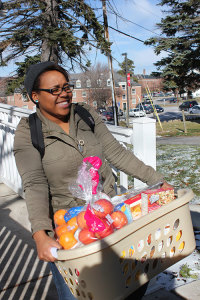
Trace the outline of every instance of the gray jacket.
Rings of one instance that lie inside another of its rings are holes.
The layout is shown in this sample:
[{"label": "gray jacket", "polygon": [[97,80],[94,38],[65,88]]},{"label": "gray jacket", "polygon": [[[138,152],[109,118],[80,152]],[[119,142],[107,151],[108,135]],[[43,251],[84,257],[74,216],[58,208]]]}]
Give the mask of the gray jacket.
[{"label": "gray jacket", "polygon": [[[93,156],[101,157],[102,165],[99,171],[103,186],[103,190],[107,195],[111,196],[115,195],[114,185],[115,181],[112,171],[109,164],[111,164],[120,170],[150,185],[154,184],[162,180],[162,176],[151,167],[146,165],[134,156],[132,152],[124,148],[112,135],[109,131],[99,115],[88,105],[82,104],[90,112],[94,119],[95,123],[95,131],[93,133],[88,125],[76,114],[74,116],[74,104],[72,104],[70,115],[70,130],[69,135],[64,132],[60,126],[44,117],[38,108],[37,113],[42,122],[42,129],[44,137],[45,149],[45,154],[41,162],[40,153],[33,146],[31,140],[28,118],[21,119],[16,131],[14,145],[14,151],[17,167],[22,179],[28,211],[33,233],[40,230],[53,231],[52,220],[53,212],[59,209],[63,209],[80,205],[84,205],[82,200],[73,197],[68,188],[68,187],[77,177],[77,173],[84,157]],[[79,146],[80,141],[84,141],[84,145],[81,150]]]}]

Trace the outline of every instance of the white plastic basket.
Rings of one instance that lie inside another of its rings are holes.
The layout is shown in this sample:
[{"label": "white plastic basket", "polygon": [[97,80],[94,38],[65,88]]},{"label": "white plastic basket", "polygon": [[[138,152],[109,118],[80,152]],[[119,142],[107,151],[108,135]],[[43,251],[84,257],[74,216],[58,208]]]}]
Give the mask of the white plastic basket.
[{"label": "white plastic basket", "polygon": [[172,202],[156,210],[113,233],[113,234],[103,239],[82,247],[71,250],[59,250],[56,264],[61,274],[76,298],[82,300],[123,300],[130,294],[155,276],[170,266],[192,253],[195,248],[195,240],[188,202],[193,198],[193,192],[190,190],[178,190],[178,198]]}]

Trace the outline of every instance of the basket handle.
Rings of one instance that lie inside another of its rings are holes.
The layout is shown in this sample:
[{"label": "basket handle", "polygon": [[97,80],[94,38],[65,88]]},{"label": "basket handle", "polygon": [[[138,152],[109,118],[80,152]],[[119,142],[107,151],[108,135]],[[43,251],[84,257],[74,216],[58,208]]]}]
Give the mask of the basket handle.
[{"label": "basket handle", "polygon": [[54,258],[58,258],[58,256],[57,252],[58,248],[54,247],[53,246],[50,250],[51,253]]}]

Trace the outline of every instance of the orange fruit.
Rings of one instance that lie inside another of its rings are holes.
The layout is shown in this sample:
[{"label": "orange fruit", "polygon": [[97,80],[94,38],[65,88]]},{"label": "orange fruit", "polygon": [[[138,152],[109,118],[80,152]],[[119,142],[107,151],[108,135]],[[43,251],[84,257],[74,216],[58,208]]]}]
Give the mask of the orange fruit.
[{"label": "orange fruit", "polygon": [[77,244],[77,240],[75,239],[74,234],[72,231],[69,231],[65,233],[60,236],[59,241],[60,244],[65,250],[70,249]]},{"label": "orange fruit", "polygon": [[75,232],[78,228],[77,220],[76,216],[72,218],[65,224],[68,226],[68,230]]},{"label": "orange fruit", "polygon": [[121,211],[116,211],[114,212],[110,215],[113,221],[113,223],[112,223],[115,228],[119,229],[128,224],[128,221],[126,215]]},{"label": "orange fruit", "polygon": [[54,220],[55,224],[59,226],[59,225],[66,224],[65,219],[64,221],[64,216],[67,212],[67,210],[63,209],[61,209],[57,211],[54,213]]},{"label": "orange fruit", "polygon": [[67,225],[68,224],[64,224],[57,226],[55,229],[56,234],[58,238],[63,234],[69,231],[69,229]]},{"label": "orange fruit", "polygon": [[95,238],[95,233],[90,231],[88,230],[90,229],[85,228],[83,229],[79,232],[79,236],[78,237],[80,242],[81,242],[86,245],[91,243],[97,240],[96,236]]},{"label": "orange fruit", "polygon": [[84,217],[85,215],[85,211],[81,211],[76,217],[77,218],[77,222],[78,226],[82,229],[84,228],[88,228],[86,221]]}]

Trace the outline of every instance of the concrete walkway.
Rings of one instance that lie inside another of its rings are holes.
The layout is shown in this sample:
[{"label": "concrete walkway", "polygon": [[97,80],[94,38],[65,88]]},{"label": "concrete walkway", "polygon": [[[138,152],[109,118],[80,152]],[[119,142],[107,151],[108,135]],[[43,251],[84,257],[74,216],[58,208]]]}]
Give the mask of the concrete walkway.
[{"label": "concrete walkway", "polygon": [[[0,183],[0,271],[0,300],[57,300],[58,298],[55,286],[52,280],[52,276],[47,263],[38,260],[34,242],[31,237],[30,226],[27,216],[25,201],[4,184]],[[164,299],[169,300],[188,299],[195,300],[200,299],[200,281],[195,281],[189,284],[179,287],[175,290],[169,291],[162,289],[156,291],[153,289],[154,283],[152,280],[152,284],[148,289],[146,295],[142,298],[145,300]],[[200,212],[200,206],[195,205],[191,208],[193,212],[193,223],[198,230],[200,230],[199,216]]]},{"label": "concrete walkway", "polygon": [[156,143],[159,144],[176,145],[180,144],[185,145],[199,145],[200,147],[200,136],[189,136],[187,137],[157,137],[156,139]]},{"label": "concrete walkway", "polygon": [[0,300],[57,300],[58,298],[56,289],[47,263],[38,260],[34,242],[31,236],[30,229],[30,225],[27,216],[25,201],[4,184],[0,184]]}]

